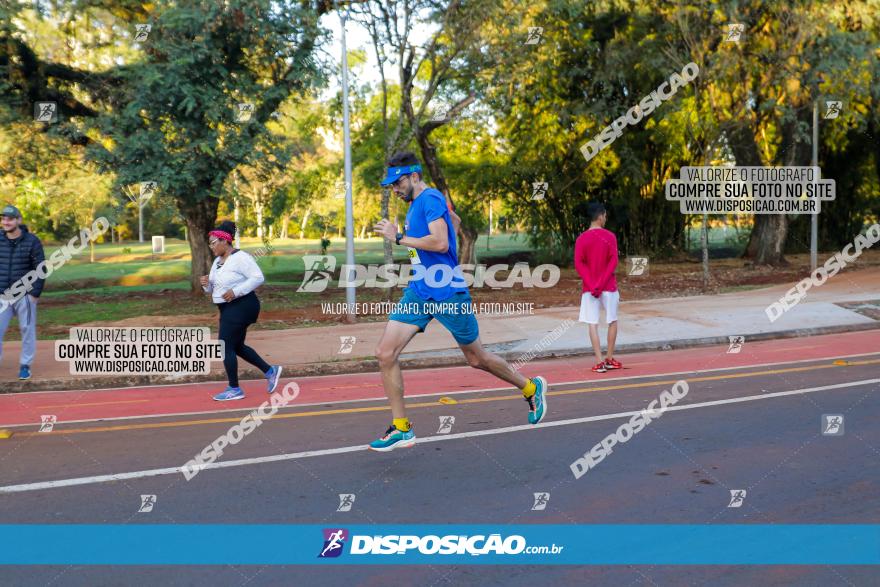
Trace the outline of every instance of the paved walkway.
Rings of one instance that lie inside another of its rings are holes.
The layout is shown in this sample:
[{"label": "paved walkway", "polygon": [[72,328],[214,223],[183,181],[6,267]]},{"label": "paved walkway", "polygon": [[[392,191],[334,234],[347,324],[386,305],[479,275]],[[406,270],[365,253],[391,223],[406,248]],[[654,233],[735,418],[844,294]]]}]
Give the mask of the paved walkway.
[{"label": "paved walkway", "polygon": [[[790,284],[721,295],[655,299],[632,302],[626,302],[626,292],[622,291],[618,348],[621,353],[720,343],[737,334],[753,340],[880,328],[880,267],[840,273],[820,287],[811,289],[803,301],[771,324],[764,309],[795,284]],[[309,375],[376,370],[372,353],[383,331],[384,322],[295,329],[254,331],[247,340],[268,362],[285,365],[289,373]],[[482,340],[487,346],[513,360],[523,356],[546,357],[590,353],[586,325],[576,322],[579,310],[573,306],[536,310],[533,315],[479,315]],[[0,391],[18,391],[106,387],[165,382],[155,379],[70,376],[67,363],[54,361],[54,341],[39,341],[32,382],[17,382],[17,360],[20,343],[10,342],[4,345],[4,359],[0,365]],[[438,323],[432,322],[424,333],[415,338],[404,357],[409,366],[431,366],[461,364],[461,357],[453,339]],[[342,337],[353,337],[357,340],[349,352],[340,354]],[[222,378],[222,363],[212,363],[211,379]],[[257,371],[242,369],[242,376],[254,375]],[[875,348],[864,352],[880,349],[879,334]]]}]

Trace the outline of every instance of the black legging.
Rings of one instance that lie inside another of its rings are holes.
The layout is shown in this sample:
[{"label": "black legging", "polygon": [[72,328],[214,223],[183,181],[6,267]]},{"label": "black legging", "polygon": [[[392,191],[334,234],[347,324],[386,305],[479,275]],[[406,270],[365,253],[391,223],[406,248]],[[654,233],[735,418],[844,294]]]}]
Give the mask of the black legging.
[{"label": "black legging", "polygon": [[258,353],[244,343],[248,327],[257,321],[260,309],[259,300],[253,292],[228,303],[219,304],[220,315],[219,338],[225,342],[224,366],[227,374],[229,386],[238,388],[238,356],[259,369],[265,374],[272,367],[262,359]]}]

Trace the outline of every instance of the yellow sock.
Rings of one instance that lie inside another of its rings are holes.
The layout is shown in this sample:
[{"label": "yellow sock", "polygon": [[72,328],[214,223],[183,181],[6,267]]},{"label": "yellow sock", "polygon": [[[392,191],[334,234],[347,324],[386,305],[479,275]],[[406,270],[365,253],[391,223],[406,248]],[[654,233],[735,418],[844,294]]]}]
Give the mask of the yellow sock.
[{"label": "yellow sock", "polygon": [[527,398],[533,396],[536,392],[536,385],[530,378],[525,386],[522,390],[523,395]]},{"label": "yellow sock", "polygon": [[393,418],[393,425],[399,430],[405,432],[409,431],[411,427],[410,421],[406,418]]}]

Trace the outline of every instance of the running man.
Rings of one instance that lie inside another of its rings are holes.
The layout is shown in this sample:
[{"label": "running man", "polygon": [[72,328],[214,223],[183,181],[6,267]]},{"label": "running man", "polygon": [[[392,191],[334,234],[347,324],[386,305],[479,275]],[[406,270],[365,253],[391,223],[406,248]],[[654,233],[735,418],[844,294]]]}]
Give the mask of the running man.
[{"label": "running man", "polygon": [[[607,220],[607,212],[603,204],[594,202],[587,207],[591,222],[590,228],[580,235],[575,243],[574,260],[576,269],[582,279],[583,285],[579,321],[588,323],[590,340],[598,363],[591,370],[598,373],[622,368],[622,364],[613,358],[618,326],[617,321],[619,294],[614,273],[618,263],[618,251],[616,235],[604,227]],[[607,344],[607,357],[603,359],[598,329],[600,306],[605,309],[608,327]]]},{"label": "running man", "polygon": [[374,226],[374,231],[398,245],[407,247],[414,274],[398,305],[389,316],[389,320],[375,351],[381,370],[384,388],[392,410],[393,422],[383,436],[369,445],[372,450],[389,451],[399,447],[411,447],[416,443],[412,423],[406,418],[402,372],[398,359],[402,351],[416,334],[424,331],[428,323],[435,318],[452,334],[471,367],[486,371],[520,389],[529,406],[528,421],[536,425],[546,416],[548,384],[543,377],[526,378],[513,369],[506,361],[484,349],[479,338],[479,329],[468,290],[458,264],[454,226],[457,220],[447,205],[444,195],[424,182],[420,162],[412,152],[396,153],[389,162],[386,176],[380,185],[390,186],[396,195],[409,205],[404,232],[399,232],[397,225],[384,218]]}]

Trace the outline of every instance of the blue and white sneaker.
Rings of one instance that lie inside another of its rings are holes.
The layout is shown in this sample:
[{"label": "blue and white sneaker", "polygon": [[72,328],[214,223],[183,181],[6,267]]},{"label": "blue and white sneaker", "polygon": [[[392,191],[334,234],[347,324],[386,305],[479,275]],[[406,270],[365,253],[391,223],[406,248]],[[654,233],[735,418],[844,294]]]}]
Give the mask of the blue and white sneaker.
[{"label": "blue and white sneaker", "polygon": [[272,366],[269,371],[265,374],[268,384],[268,393],[272,393],[276,388],[280,380],[282,370],[282,366]]},{"label": "blue and white sneaker", "polygon": [[529,405],[528,421],[532,424],[537,424],[543,420],[546,414],[547,406],[546,391],[550,388],[543,377],[538,376],[530,380],[536,384],[536,391],[534,395],[525,399]]},{"label": "blue and white sneaker", "polygon": [[406,432],[401,431],[392,424],[382,437],[370,443],[368,449],[376,451],[385,452],[390,451],[398,447],[407,448],[414,446],[416,438],[411,424],[410,430]]},{"label": "blue and white sneaker", "polygon": [[29,365],[20,365],[19,376],[19,380],[29,380],[31,377],[31,373]]},{"label": "blue and white sneaker", "polygon": [[243,391],[240,387],[227,387],[224,391],[212,397],[216,401],[222,401],[237,400],[244,399],[245,395]]}]

